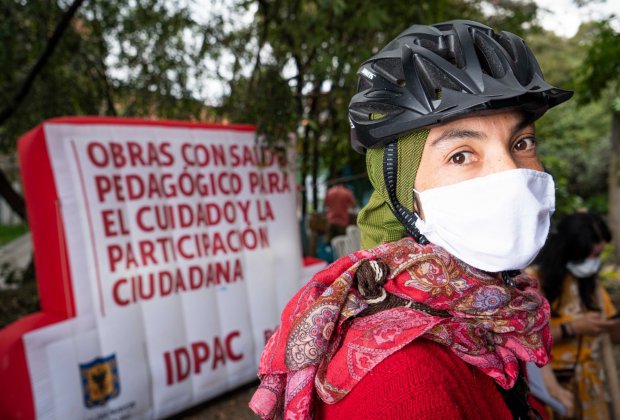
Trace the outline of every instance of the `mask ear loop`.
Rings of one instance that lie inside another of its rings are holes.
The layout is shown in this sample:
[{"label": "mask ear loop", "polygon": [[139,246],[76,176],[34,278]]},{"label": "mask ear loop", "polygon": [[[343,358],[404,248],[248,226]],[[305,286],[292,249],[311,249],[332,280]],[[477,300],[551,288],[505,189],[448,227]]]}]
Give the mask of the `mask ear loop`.
[{"label": "mask ear loop", "polygon": [[418,214],[407,209],[399,202],[396,195],[397,163],[398,162],[397,145],[396,140],[386,145],[384,152],[383,163],[383,174],[390,203],[390,208],[400,223],[404,226],[407,233],[415,239],[418,244],[425,245],[429,243],[428,239],[422,234],[419,231],[415,224],[419,218]]}]

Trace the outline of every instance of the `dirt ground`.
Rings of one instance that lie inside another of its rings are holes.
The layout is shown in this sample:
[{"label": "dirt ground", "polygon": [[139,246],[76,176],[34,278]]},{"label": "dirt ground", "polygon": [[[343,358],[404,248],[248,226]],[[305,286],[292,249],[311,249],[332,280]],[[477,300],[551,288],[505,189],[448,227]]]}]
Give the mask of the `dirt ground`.
[{"label": "dirt ground", "polygon": [[249,402],[253,393],[257,389],[258,381],[241,387],[227,393],[215,399],[211,400],[193,408],[171,417],[168,419],[181,420],[254,420],[259,419],[248,407]]}]

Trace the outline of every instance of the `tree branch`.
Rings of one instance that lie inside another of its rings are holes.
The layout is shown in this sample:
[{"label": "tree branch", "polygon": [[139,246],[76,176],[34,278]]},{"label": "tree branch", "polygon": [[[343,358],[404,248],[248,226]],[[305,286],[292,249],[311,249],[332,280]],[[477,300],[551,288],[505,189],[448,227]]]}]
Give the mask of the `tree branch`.
[{"label": "tree branch", "polygon": [[52,35],[48,40],[45,48],[35,64],[30,71],[24,80],[21,86],[17,92],[0,113],[0,125],[2,125],[16,110],[28,93],[35,79],[45,66],[49,60],[74,15],[85,0],[75,0],[63,15],[57,25]]},{"label": "tree branch", "polygon": [[264,0],[258,0],[259,8],[259,14],[261,7],[263,11],[263,16],[264,20],[260,35],[258,41],[258,50],[256,54],[256,57],[254,66],[249,83],[249,88],[252,90],[254,86],[255,80],[261,64],[261,60],[260,56],[263,48],[266,42],[270,23],[270,12],[269,3]]},{"label": "tree branch", "polygon": [[[84,0],[75,0],[63,15],[57,25],[52,35],[48,40],[44,50],[24,80],[21,86],[17,92],[0,113],[0,125],[2,125],[17,109],[23,100],[27,95],[35,79],[48,62],[68,25]],[[0,194],[6,201],[9,206],[22,220],[26,221],[26,208],[24,198],[13,187],[10,181],[4,172],[0,169]]]}]

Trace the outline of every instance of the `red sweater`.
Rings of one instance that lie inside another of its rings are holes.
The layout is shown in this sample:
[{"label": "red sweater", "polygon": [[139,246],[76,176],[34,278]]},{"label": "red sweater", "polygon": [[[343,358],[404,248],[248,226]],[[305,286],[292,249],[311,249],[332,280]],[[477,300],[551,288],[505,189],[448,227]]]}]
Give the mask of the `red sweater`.
[{"label": "red sweater", "polygon": [[320,401],[316,404],[316,419],[378,419],[382,420],[427,419],[439,420],[444,419],[512,419],[512,415],[506,405],[493,380],[475,367],[467,364],[445,347],[427,340],[416,340],[387,358],[379,364],[360,381],[344,399],[333,405],[326,404]]}]

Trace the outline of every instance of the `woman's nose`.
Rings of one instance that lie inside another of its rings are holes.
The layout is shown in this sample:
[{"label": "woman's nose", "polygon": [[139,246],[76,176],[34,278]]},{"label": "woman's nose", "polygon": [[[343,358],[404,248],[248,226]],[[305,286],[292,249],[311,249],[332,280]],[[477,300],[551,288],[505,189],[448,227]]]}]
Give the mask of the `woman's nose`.
[{"label": "woman's nose", "polygon": [[485,165],[485,169],[486,175],[513,169],[518,169],[519,166],[511,152],[502,148],[502,150],[496,150],[492,155],[488,157],[487,161],[487,165]]}]

